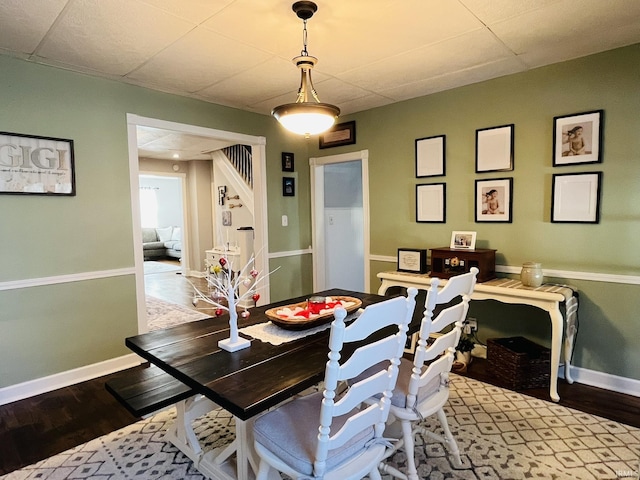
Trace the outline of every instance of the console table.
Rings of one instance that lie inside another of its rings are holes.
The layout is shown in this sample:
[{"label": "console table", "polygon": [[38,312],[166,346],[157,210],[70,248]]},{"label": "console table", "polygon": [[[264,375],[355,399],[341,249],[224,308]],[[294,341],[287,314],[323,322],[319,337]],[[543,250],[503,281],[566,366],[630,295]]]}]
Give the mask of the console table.
[{"label": "console table", "polygon": [[[551,322],[552,328],[551,351],[550,396],[553,401],[559,401],[557,387],[558,373],[563,336],[565,331],[564,341],[565,379],[569,384],[573,383],[570,370],[570,365],[577,325],[578,298],[574,288],[564,285],[544,284],[538,288],[525,287],[520,281],[506,278],[500,278],[481,283],[477,283],[471,298],[475,300],[482,300],[493,299],[504,303],[532,305],[548,312]],[[414,287],[420,289],[430,288],[432,277],[427,275],[390,271],[377,274],[382,282],[377,294],[384,295],[389,287]],[[561,303],[565,303],[565,317],[564,319],[559,307]],[[446,285],[447,280],[440,279],[440,287]],[[563,326],[566,322],[566,332]]]}]

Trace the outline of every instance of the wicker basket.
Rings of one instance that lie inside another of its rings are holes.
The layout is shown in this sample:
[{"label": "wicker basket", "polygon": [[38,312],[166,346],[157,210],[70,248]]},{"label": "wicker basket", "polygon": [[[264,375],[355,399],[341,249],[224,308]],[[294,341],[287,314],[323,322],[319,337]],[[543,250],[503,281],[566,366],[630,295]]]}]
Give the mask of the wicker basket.
[{"label": "wicker basket", "polygon": [[487,358],[490,370],[506,387],[517,390],[550,386],[550,349],[541,346],[523,337],[510,337],[508,338],[496,338],[487,340]]}]

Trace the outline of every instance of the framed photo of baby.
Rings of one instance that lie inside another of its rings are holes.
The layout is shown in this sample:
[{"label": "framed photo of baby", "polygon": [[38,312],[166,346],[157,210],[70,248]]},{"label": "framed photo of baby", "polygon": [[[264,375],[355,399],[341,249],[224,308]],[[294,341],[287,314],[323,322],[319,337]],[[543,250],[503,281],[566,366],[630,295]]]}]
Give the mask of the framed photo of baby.
[{"label": "framed photo of baby", "polygon": [[476,188],[476,193],[475,208],[476,212],[475,219],[476,223],[485,222],[497,222],[512,223],[512,204],[513,178],[500,178],[498,179],[476,180],[475,184]]},{"label": "framed photo of baby", "polygon": [[590,163],[602,163],[602,143],[603,109],[589,112],[554,117],[553,144],[553,166],[559,166]]}]

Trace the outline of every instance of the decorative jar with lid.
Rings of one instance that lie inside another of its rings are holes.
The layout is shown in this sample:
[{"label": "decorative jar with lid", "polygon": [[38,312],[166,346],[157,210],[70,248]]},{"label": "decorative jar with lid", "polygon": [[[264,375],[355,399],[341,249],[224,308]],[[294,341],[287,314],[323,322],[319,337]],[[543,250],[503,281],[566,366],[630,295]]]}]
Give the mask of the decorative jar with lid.
[{"label": "decorative jar with lid", "polygon": [[538,287],[542,285],[543,281],[543,275],[542,268],[540,263],[531,262],[527,262],[523,264],[521,272],[521,281],[524,286],[533,287]]}]

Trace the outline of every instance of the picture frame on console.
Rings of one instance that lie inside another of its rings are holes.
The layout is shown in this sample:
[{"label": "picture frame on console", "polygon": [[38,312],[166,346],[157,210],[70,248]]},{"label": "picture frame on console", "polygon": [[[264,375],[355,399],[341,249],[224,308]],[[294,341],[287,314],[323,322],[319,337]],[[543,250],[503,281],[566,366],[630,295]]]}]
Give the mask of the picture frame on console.
[{"label": "picture frame on console", "polygon": [[451,237],[450,248],[455,249],[475,250],[476,240],[476,236],[477,232],[469,231],[453,231]]},{"label": "picture frame on console", "polygon": [[495,178],[497,179],[475,180],[475,219],[476,223],[487,222],[495,222],[512,223],[512,206],[513,178]]},{"label": "picture frame on console", "polygon": [[553,144],[553,167],[559,166],[602,162],[602,139],[603,109],[589,112],[554,117]]},{"label": "picture frame on console", "polygon": [[423,274],[427,272],[427,249],[420,249],[398,248],[397,267],[397,271],[403,272]]}]

